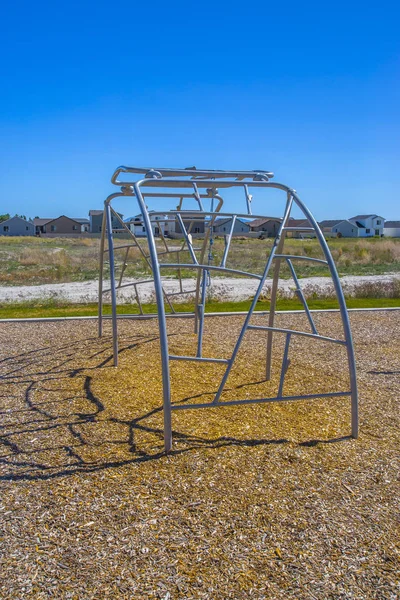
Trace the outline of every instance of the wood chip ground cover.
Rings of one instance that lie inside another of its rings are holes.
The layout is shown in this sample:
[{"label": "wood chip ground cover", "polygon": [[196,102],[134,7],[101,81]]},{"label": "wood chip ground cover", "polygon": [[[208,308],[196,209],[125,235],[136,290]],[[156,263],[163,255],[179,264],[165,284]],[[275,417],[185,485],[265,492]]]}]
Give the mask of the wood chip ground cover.
[{"label": "wood chip ground cover", "polygon": [[[359,440],[350,440],[350,400],[346,398],[175,412],[173,416],[174,446],[170,456],[163,456],[160,365],[156,321],[120,322],[120,367],[112,368],[110,331],[99,341],[94,322],[32,323],[0,324],[1,502],[1,542],[0,598],[108,598],[213,599],[242,598],[395,599],[399,597],[399,454],[400,312],[352,313],[351,317],[358,369],[361,430]],[[297,337],[293,343],[284,391],[286,395],[348,389],[345,350],[341,347]],[[284,338],[276,333],[272,382],[264,382],[266,333],[248,331],[222,400],[267,396],[277,393]],[[176,362],[171,364],[173,402],[209,402],[225,367]],[[229,357],[243,318],[206,318],[205,356]],[[189,319],[169,320],[170,353],[192,353],[196,344]],[[335,337],[342,336],[338,314],[317,314],[315,320],[320,333]],[[301,315],[278,315],[278,326],[299,329],[307,327]]]}]

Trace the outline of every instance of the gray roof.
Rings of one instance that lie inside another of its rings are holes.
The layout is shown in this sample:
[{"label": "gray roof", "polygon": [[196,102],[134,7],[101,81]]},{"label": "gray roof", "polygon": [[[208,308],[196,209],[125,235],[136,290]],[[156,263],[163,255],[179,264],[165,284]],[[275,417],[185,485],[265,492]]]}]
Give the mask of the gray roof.
[{"label": "gray roof", "polygon": [[[364,219],[372,217],[379,217],[379,215],[375,214],[365,214],[363,215],[357,215],[350,218],[349,220],[351,221],[355,220],[354,221],[362,219]],[[384,218],[382,217],[381,217],[382,219]]]},{"label": "gray roof", "polygon": [[96,216],[101,215],[103,214],[103,210],[89,210],[89,216]]},{"label": "gray roof", "polygon": [[400,228],[400,221],[385,221],[384,228]]},{"label": "gray roof", "polygon": [[85,218],[71,218],[75,221],[81,224],[88,224],[90,223],[89,219]]},{"label": "gray roof", "polygon": [[[214,222],[213,226],[216,227],[222,226],[223,224],[230,223],[232,222],[232,218],[223,218],[219,219],[216,219]],[[244,219],[237,218],[236,221],[249,226],[249,228],[251,224],[249,221],[245,221]]]},{"label": "gray roof", "polygon": [[54,220],[54,218],[35,218],[33,221],[34,225],[37,226],[42,226]]},{"label": "gray roof", "polygon": [[344,219],[336,219],[332,220],[324,220],[320,222],[319,221],[319,226],[324,228],[325,227],[332,227],[344,221]]},{"label": "gray roof", "polygon": [[1,226],[2,226],[7,223],[14,220],[19,220],[29,224],[31,224],[33,225],[32,221],[29,221],[20,217],[16,215],[14,216],[9,218],[5,220],[0,222]]}]

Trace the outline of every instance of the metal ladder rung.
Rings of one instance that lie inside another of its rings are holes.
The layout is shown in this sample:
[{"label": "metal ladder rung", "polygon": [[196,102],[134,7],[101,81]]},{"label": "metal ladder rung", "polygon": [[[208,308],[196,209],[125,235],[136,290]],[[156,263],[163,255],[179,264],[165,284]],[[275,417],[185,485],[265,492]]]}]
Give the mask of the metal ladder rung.
[{"label": "metal ladder rung", "polygon": [[292,227],[288,226],[290,227],[285,227],[284,226],[283,231],[310,231],[315,232],[315,229],[311,227],[302,227],[300,226],[296,227]]},{"label": "metal ladder rung", "polygon": [[[130,247],[134,248],[138,247],[138,244],[127,244],[129,245],[114,246],[114,250],[117,250],[126,248],[130,248]],[[104,250],[104,253],[108,253],[109,251],[108,247],[107,249]]]},{"label": "metal ladder rung", "polygon": [[203,362],[221,363],[228,364],[230,360],[226,359],[208,358],[201,357],[179,356],[173,355],[169,355],[169,359],[172,360],[184,361]]}]

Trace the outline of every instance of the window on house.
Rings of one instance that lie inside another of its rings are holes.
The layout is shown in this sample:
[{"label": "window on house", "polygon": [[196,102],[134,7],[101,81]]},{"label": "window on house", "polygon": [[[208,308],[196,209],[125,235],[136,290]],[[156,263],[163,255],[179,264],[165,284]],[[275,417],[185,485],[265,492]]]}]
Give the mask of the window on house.
[{"label": "window on house", "polygon": [[338,231],[336,227],[334,230],[334,232],[337,232]]},{"label": "window on house", "polygon": [[226,231],[226,229],[227,228],[223,227],[223,231]]},{"label": "window on house", "polygon": [[56,226],[55,225],[51,225],[51,231],[54,232],[56,231]]},{"label": "window on house", "polygon": [[194,229],[194,233],[200,233],[200,228],[199,227],[195,227]]},{"label": "window on house", "polygon": [[367,235],[369,232],[370,234],[370,230],[368,227],[366,230]]},{"label": "window on house", "polygon": [[102,231],[102,227],[100,225],[98,229],[99,231],[100,233]]},{"label": "window on house", "polygon": [[75,231],[79,228],[75,225],[74,224],[72,228],[73,230],[74,231]]},{"label": "window on house", "polygon": [[29,227],[27,225],[26,227],[26,231],[29,231]]},{"label": "window on house", "polygon": [[142,227],[142,232],[145,232],[146,231],[145,227]]},{"label": "window on house", "polygon": [[380,225],[381,224],[381,220],[377,220],[377,225]]},{"label": "window on house", "polygon": [[9,232],[9,226],[4,226],[3,228],[4,232]]}]

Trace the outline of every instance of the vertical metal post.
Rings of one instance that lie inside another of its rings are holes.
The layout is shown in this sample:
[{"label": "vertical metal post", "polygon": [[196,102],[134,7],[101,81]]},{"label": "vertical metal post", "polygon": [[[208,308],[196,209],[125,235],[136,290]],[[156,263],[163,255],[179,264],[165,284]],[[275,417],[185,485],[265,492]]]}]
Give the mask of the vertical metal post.
[{"label": "vertical metal post", "polygon": [[230,247],[231,242],[234,229],[236,220],[236,215],[233,215],[232,220],[230,231],[226,243],[222,260],[220,265],[221,267],[225,267],[228,254]]},{"label": "vertical metal post", "polygon": [[261,279],[249,310],[243,325],[230,359],[226,370],[214,399],[213,403],[217,403],[221,395],[238,352],[243,338],[246,332],[259,297],[262,290],[280,241],[282,231],[286,222],[289,217],[293,201],[292,195],[289,195],[286,205],[284,217],[276,235],[273,246]]},{"label": "vertical metal post", "polygon": [[[268,326],[273,328],[275,319],[276,304],[278,291],[279,275],[281,263],[281,259],[277,258],[275,261],[273,278],[271,292],[270,309],[269,313]],[[266,379],[268,382],[271,378],[272,357],[273,337],[273,331],[268,331],[267,338],[266,361]],[[286,236],[286,232],[283,230],[277,250],[277,255],[282,253]],[[287,195],[288,201],[291,196],[288,191]]]},{"label": "vertical metal post", "polygon": [[162,371],[163,395],[164,436],[164,447],[166,454],[172,449],[172,431],[171,408],[170,374],[169,369],[169,362],[168,339],[165,312],[163,297],[163,291],[156,246],[150,220],[145,202],[140,189],[141,180],[134,185],[135,193],[142,215],[147,237],[150,258],[152,266],[157,306],[159,331],[160,337],[160,348]]},{"label": "vertical metal post", "polygon": [[252,199],[252,195],[250,193],[249,195],[248,187],[245,183],[244,187],[246,199],[247,211],[250,216],[252,214],[251,203]]},{"label": "vertical metal post", "polygon": [[201,296],[201,304],[198,305],[197,308],[199,315],[198,337],[197,352],[196,356],[201,358],[202,354],[202,347],[204,327],[204,314],[205,310],[206,296],[207,278],[208,274],[205,268],[202,273]]},{"label": "vertical metal post", "polygon": [[111,301],[112,303],[112,320],[113,342],[113,351],[114,367],[118,366],[118,343],[117,320],[117,310],[116,289],[115,274],[114,253],[112,229],[112,221],[111,208],[109,202],[106,201],[105,206],[107,229],[107,234],[109,254],[110,276]]},{"label": "vertical metal post", "polygon": [[282,397],[284,382],[285,377],[288,366],[288,356],[291,337],[290,333],[285,336],[287,337],[286,338],[284,352],[282,363],[280,379],[279,387],[277,395],[278,398]]},{"label": "vertical metal post", "polygon": [[105,210],[103,210],[102,224],[101,229],[100,247],[99,276],[99,284],[98,307],[98,336],[102,338],[103,328],[103,285],[104,263],[104,253],[105,239],[106,221],[106,217]]}]

